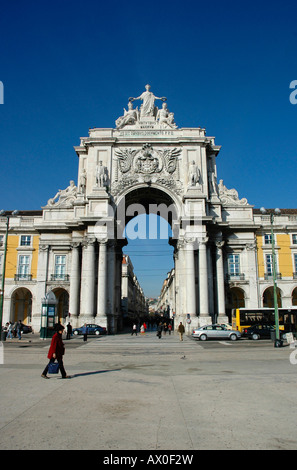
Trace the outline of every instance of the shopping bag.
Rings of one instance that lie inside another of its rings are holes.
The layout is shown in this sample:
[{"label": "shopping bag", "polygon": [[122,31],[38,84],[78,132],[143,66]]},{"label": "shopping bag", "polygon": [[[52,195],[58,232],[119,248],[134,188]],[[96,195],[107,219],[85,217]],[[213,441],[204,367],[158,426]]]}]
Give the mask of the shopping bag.
[{"label": "shopping bag", "polygon": [[59,371],[59,363],[57,362],[50,362],[48,366],[48,373],[51,374],[57,374]]}]

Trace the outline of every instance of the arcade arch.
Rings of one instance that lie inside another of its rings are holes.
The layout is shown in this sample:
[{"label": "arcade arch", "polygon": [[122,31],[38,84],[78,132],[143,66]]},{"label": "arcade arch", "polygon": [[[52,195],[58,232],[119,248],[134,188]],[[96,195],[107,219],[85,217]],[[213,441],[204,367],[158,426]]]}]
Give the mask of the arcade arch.
[{"label": "arcade arch", "polygon": [[53,294],[54,293],[57,300],[56,313],[56,318],[57,322],[64,324],[65,320],[69,313],[69,294],[66,289],[65,289],[61,287],[59,287],[52,289]]},{"label": "arcade arch", "polygon": [[[264,290],[262,298],[263,306],[263,307],[272,308],[274,307],[274,289],[272,285]],[[281,308],[282,306],[282,298],[281,291],[277,286],[277,299],[278,307]]]},{"label": "arcade arch", "polygon": [[230,310],[230,311],[235,308],[244,308],[245,306],[245,294],[244,290],[238,287],[233,287],[232,289],[231,287],[227,294],[228,310]]},{"label": "arcade arch", "polygon": [[32,294],[30,290],[24,287],[21,287],[16,289],[13,293],[11,297],[11,306],[10,321],[15,322],[21,320],[22,323],[27,324],[31,323],[32,315]]},{"label": "arcade arch", "polygon": [[297,287],[295,288],[294,289],[292,293],[292,304],[293,306],[297,306]]}]

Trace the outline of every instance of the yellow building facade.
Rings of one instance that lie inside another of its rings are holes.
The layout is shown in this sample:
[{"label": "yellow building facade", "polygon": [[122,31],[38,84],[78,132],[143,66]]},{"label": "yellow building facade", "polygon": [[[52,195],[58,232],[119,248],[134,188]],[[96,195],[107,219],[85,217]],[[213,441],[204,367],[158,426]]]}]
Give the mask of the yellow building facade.
[{"label": "yellow building facade", "polygon": [[[277,281],[278,303],[280,307],[288,307],[297,305],[297,210],[293,209],[282,209],[280,215],[273,217],[273,229],[275,248],[276,275]],[[260,210],[254,209],[254,218],[255,222],[258,227],[256,235],[257,251],[259,302],[259,306],[269,307],[273,307],[273,279],[272,248],[271,219],[269,213],[265,215],[261,214]]]}]

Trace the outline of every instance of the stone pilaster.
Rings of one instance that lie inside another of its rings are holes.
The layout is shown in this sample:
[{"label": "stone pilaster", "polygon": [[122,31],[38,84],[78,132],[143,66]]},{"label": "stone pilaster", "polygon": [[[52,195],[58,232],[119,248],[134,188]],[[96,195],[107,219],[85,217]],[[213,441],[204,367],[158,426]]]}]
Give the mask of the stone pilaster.
[{"label": "stone pilaster", "polygon": [[70,282],[69,305],[69,312],[71,316],[70,319],[76,321],[79,313],[79,303],[80,281],[80,266],[79,253],[79,249],[80,243],[73,243],[72,248],[71,270],[70,273]]},{"label": "stone pilaster", "polygon": [[106,304],[107,277],[107,240],[99,241],[99,249],[98,272],[98,281],[97,310],[96,321],[100,326],[107,327]]},{"label": "stone pilaster", "polygon": [[224,244],[224,241],[216,241],[216,262],[217,282],[217,286],[218,308],[218,314],[217,323],[224,323],[228,322],[228,318],[226,317],[225,308],[225,293],[224,278],[223,255],[222,248]]},{"label": "stone pilaster", "polygon": [[211,323],[211,318],[209,315],[209,308],[208,285],[207,260],[207,247],[208,237],[207,237],[199,241],[199,292],[200,308],[199,323],[202,327],[202,325]]},{"label": "stone pilaster", "polygon": [[84,322],[90,322],[94,321],[94,314],[95,280],[95,240],[87,240],[83,243],[82,264],[81,287],[81,306],[80,319]]}]

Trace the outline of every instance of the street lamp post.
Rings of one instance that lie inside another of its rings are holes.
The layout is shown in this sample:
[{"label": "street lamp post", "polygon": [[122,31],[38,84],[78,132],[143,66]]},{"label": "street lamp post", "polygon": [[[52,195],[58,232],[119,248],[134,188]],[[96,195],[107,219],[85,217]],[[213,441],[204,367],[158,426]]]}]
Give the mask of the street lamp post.
[{"label": "street lamp post", "polygon": [[5,281],[6,265],[7,245],[8,237],[9,225],[10,217],[18,215],[19,212],[16,210],[11,213],[11,215],[8,214],[3,210],[0,211],[0,216],[2,216],[6,215],[6,230],[4,246],[3,264],[2,269],[1,291],[0,302],[0,322],[1,340],[2,338],[2,331],[3,311],[4,297]]},{"label": "street lamp post", "polygon": [[[275,243],[273,226],[274,220],[274,215],[280,215],[281,213],[280,209],[276,208],[275,210],[270,212],[271,236],[272,256],[273,278],[274,305],[275,323],[275,331],[276,329],[275,338],[275,344],[274,342],[275,347],[282,347],[282,342],[280,338],[279,321],[278,305],[277,294],[277,281],[276,266],[275,247]],[[262,214],[266,214],[267,212],[265,208],[261,206],[260,210]]]}]

